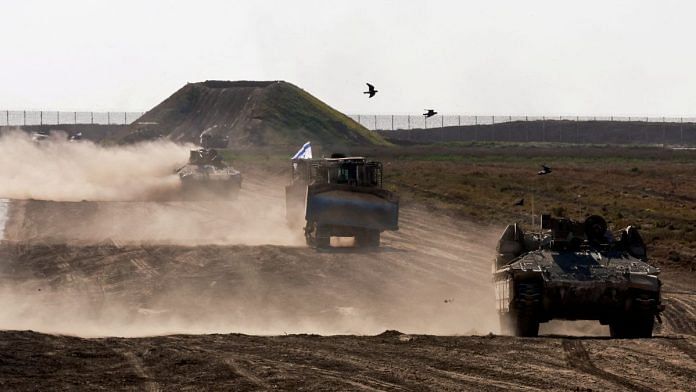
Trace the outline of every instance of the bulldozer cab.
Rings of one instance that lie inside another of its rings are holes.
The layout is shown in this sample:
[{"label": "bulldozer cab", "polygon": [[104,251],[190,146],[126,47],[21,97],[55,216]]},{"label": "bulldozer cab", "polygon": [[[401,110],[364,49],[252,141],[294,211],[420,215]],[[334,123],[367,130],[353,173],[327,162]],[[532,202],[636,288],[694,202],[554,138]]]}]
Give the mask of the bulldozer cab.
[{"label": "bulldozer cab", "polygon": [[364,157],[348,157],[346,158],[327,158],[311,160],[300,160],[293,162],[293,182],[303,182],[309,185],[318,184],[335,184],[356,186],[363,187],[382,187],[382,166],[380,162],[367,161]]}]

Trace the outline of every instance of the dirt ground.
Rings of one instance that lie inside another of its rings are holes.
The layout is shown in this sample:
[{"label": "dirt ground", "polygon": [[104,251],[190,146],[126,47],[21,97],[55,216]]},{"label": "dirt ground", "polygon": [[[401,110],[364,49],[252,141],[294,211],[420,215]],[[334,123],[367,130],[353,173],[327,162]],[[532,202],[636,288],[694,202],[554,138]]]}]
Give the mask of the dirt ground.
[{"label": "dirt ground", "polygon": [[309,249],[273,206],[282,206],[282,182],[259,182],[249,178],[237,203],[69,202],[11,201],[0,254],[0,331],[0,388],[7,390],[273,390],[642,390],[691,390],[696,383],[696,284],[678,271],[664,271],[666,312],[653,340],[607,340],[608,331],[596,323],[550,323],[542,326],[542,338],[529,339],[495,336],[498,331],[490,273],[495,240],[501,228],[470,223],[412,205],[401,210],[400,231],[384,235],[382,248],[365,252],[343,247],[328,252]]},{"label": "dirt ground", "polygon": [[488,391],[531,390],[590,391],[624,390],[635,391],[691,391],[696,379],[696,339],[692,336],[673,336],[633,341],[615,341],[602,338],[578,338],[554,336],[536,339],[520,339],[496,336],[454,336],[410,335],[388,332],[375,336],[320,336],[316,335],[254,336],[233,334],[213,335],[175,335],[134,339],[116,338],[91,339],[9,331],[0,333],[1,352],[0,385],[5,390],[284,390],[465,390]]}]

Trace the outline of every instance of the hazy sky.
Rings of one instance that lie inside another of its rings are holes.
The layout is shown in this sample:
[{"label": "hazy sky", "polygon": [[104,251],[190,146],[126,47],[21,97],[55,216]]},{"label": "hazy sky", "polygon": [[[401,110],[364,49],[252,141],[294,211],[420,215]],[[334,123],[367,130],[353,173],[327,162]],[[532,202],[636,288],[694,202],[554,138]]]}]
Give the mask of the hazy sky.
[{"label": "hazy sky", "polygon": [[[210,79],[289,80],[345,113],[419,114],[427,106],[449,114],[686,115],[696,115],[696,4],[692,1],[398,1],[96,1],[59,1],[1,0],[0,7],[0,109],[85,110],[148,110],[187,82]],[[368,80],[381,91],[370,101],[362,93]]]}]

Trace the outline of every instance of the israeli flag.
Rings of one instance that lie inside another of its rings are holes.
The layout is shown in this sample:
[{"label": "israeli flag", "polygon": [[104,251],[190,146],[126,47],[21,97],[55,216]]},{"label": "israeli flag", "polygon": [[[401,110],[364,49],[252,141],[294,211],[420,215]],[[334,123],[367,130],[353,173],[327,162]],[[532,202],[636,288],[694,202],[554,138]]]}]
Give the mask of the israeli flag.
[{"label": "israeli flag", "polygon": [[291,158],[292,160],[307,159],[312,159],[312,151],[311,144],[309,141],[304,144],[296,154]]}]

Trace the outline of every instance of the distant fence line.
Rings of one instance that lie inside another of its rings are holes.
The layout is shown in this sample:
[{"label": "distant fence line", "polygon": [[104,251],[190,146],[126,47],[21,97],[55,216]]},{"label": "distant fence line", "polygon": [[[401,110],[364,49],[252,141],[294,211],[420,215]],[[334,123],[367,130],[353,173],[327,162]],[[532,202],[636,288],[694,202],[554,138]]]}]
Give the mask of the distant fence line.
[{"label": "distant fence line", "polygon": [[145,113],[143,112],[95,112],[75,111],[71,112],[63,111],[0,111],[0,126],[62,125],[89,124],[112,125],[125,125],[133,123]]},{"label": "distant fence line", "polygon": [[[601,121],[634,122],[696,123],[696,117],[661,117],[639,116],[506,116],[438,115],[428,118],[421,115],[374,115],[354,114],[348,116],[370,130],[400,130],[441,128],[455,126],[488,125],[520,121]],[[6,110],[0,112],[0,126],[97,124],[104,125],[125,125],[136,122],[145,112],[128,112],[118,111],[102,112],[80,111],[36,111]]]},{"label": "distant fence line", "polygon": [[696,123],[696,117],[661,117],[639,116],[497,116],[445,115],[437,115],[426,119],[423,115],[369,115],[355,114],[348,116],[369,130],[401,130],[441,128],[455,126],[488,125],[518,121],[595,121],[636,122],[657,122],[680,123]]}]

